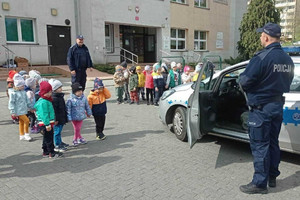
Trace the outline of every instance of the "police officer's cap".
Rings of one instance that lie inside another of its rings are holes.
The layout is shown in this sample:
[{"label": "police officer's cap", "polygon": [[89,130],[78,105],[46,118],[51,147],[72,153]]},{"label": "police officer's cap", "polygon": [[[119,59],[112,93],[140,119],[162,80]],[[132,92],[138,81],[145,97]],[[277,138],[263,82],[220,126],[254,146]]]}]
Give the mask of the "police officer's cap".
[{"label": "police officer's cap", "polygon": [[75,38],[80,39],[84,39],[83,35],[77,35],[77,37]]},{"label": "police officer's cap", "polygon": [[269,36],[279,38],[281,35],[281,29],[278,24],[272,23],[270,23],[270,22],[266,24],[262,27],[257,29],[256,31],[260,33],[263,32],[269,35]]}]

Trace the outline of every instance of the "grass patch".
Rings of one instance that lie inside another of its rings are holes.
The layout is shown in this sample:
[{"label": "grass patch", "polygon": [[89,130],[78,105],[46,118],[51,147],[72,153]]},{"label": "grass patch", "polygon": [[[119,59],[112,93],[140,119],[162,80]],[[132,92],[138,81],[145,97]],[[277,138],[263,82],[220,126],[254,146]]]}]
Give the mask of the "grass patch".
[{"label": "grass patch", "polygon": [[115,67],[114,65],[104,64],[96,64],[95,63],[94,68],[102,72],[105,72],[109,74],[114,74],[115,72]]}]

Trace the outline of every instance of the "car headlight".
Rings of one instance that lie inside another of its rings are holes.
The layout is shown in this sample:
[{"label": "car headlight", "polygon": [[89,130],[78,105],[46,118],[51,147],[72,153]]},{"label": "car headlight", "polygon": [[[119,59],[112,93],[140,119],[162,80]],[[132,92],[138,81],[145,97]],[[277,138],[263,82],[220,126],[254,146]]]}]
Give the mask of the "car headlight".
[{"label": "car headlight", "polygon": [[175,90],[174,89],[170,89],[166,91],[165,91],[161,97],[162,100],[166,99],[168,97],[174,93],[175,93]]}]

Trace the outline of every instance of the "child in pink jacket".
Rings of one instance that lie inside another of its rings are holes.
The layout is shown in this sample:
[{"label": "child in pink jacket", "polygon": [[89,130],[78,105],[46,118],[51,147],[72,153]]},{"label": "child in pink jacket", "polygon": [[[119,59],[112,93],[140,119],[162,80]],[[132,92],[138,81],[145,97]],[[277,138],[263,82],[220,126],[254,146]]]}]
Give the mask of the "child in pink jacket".
[{"label": "child in pink jacket", "polygon": [[153,102],[153,93],[154,85],[152,73],[151,67],[148,64],[147,66],[146,64],[144,73],[145,75],[145,81],[146,95],[147,105],[150,105],[149,98],[149,94],[150,96],[151,105],[155,104]]}]

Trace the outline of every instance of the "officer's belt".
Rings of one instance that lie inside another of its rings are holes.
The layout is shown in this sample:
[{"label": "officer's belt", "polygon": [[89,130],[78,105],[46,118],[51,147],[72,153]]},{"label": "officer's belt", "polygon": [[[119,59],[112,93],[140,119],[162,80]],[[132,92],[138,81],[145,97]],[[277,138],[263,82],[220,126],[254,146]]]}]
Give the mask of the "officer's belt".
[{"label": "officer's belt", "polygon": [[[283,96],[275,96],[271,98],[268,100],[268,103],[275,102],[280,102],[284,103],[285,101],[285,97]],[[259,105],[249,105],[250,109],[251,112],[254,108],[255,109],[261,110],[264,106],[266,104],[263,104]]]}]

